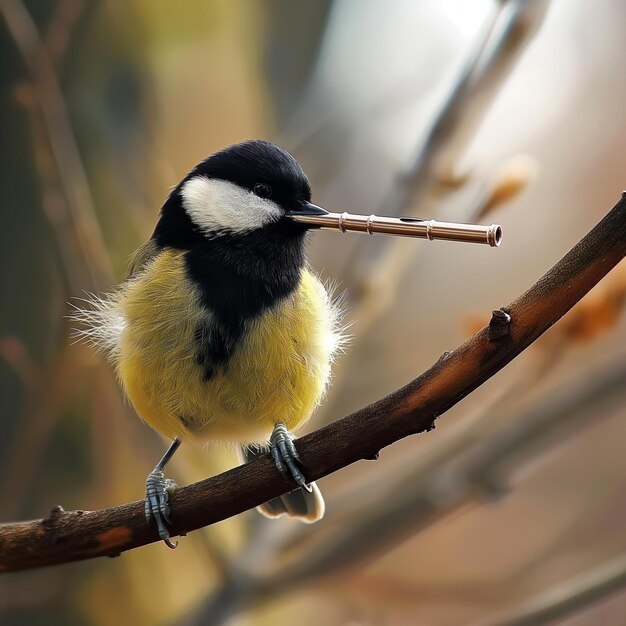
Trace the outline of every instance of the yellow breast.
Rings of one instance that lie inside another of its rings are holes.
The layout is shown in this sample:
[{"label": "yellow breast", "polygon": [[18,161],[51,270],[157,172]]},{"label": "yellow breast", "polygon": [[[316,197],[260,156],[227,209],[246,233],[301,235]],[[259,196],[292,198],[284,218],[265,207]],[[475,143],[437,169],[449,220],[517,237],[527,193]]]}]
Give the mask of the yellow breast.
[{"label": "yellow breast", "polygon": [[251,321],[226,366],[215,370],[208,381],[197,361],[197,347],[194,334],[199,325],[211,321],[211,313],[201,306],[197,289],[186,277],[183,252],[169,250],[159,254],[138,277],[130,281],[122,294],[118,306],[127,323],[120,342],[117,364],[118,374],[127,393],[140,416],[156,430],[169,437],[192,435],[196,439],[253,442],[265,441],[276,423],[281,422],[292,430],[307,420],[324,393],[330,374],[330,366],[336,343],[334,312],[322,283],[308,271],[304,269],[298,288],[289,296]]}]

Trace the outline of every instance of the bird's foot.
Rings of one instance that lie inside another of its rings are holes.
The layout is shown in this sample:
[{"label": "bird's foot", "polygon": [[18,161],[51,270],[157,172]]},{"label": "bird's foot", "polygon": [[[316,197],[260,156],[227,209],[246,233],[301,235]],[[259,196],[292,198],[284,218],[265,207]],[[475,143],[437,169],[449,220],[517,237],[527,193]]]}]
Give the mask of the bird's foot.
[{"label": "bird's foot", "polygon": [[303,475],[298,466],[300,458],[293,441],[294,437],[287,429],[284,424],[276,424],[270,437],[270,442],[271,454],[277,468],[282,474],[290,475],[299,486],[310,492],[313,490],[307,483]]},{"label": "bird's foot", "polygon": [[149,475],[146,481],[145,516],[149,525],[156,525],[159,535],[168,547],[174,549],[177,547],[177,543],[172,542],[170,538],[170,533],[166,525],[172,525],[170,516],[169,493],[178,486],[173,480],[165,478],[163,471],[155,468]]}]

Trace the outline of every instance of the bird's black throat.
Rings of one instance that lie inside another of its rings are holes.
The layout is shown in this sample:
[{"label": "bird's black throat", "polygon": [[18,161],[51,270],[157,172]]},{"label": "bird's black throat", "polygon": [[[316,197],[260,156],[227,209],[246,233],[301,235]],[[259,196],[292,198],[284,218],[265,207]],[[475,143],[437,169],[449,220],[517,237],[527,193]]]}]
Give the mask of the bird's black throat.
[{"label": "bird's black throat", "polygon": [[186,256],[187,273],[199,290],[202,303],[212,314],[208,321],[196,328],[196,339],[198,350],[198,359],[204,370],[206,380],[211,377],[216,367],[224,369],[251,321],[295,291],[299,284],[304,263],[304,238],[285,240],[277,239],[281,245],[260,239],[260,233],[252,233],[248,236],[236,235],[236,241],[216,240],[189,250]]},{"label": "bird's black throat", "polygon": [[189,249],[186,256],[187,274],[200,290],[202,305],[208,308],[222,322],[239,318],[248,319],[255,317],[297,289],[305,262],[304,249],[304,236],[288,239],[277,236],[273,242],[264,229],[244,235],[224,235]]},{"label": "bird's black throat", "polygon": [[200,304],[212,314],[196,329],[197,357],[207,380],[213,376],[217,370],[225,368],[252,320],[297,290],[305,263],[305,229],[286,220],[270,224],[260,229],[244,233],[223,233],[209,239],[196,230],[191,221],[182,228],[180,222],[187,215],[178,212],[175,228],[169,228],[167,212],[163,212],[153,237],[159,247],[186,250],[186,273],[200,293]]}]

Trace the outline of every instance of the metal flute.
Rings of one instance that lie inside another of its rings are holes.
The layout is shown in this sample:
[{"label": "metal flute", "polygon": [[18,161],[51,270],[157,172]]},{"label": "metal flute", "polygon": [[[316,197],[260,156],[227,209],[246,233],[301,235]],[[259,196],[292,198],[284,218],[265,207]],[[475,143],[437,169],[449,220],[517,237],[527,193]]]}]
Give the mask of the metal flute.
[{"label": "metal flute", "polygon": [[496,224],[486,225],[464,224],[406,217],[382,217],[374,215],[365,215],[346,213],[335,213],[329,212],[321,213],[321,207],[314,207],[320,210],[316,213],[292,215],[293,219],[299,222],[324,229],[338,230],[344,233],[349,231],[367,233],[371,235],[378,233],[435,240],[436,239],[485,244],[494,247],[498,247],[502,239],[502,227]]}]

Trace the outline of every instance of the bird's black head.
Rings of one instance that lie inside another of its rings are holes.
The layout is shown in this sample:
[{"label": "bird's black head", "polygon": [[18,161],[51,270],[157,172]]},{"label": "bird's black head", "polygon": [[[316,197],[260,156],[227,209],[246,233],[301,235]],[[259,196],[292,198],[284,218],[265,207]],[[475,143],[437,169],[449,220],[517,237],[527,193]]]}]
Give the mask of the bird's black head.
[{"label": "bird's black head", "polygon": [[307,226],[295,220],[294,215],[326,211],[310,204],[311,191],[309,183],[301,167],[291,155],[271,143],[260,141],[248,141],[227,148],[210,156],[195,167],[172,192],[163,207],[152,239],[158,247],[184,250],[188,275],[199,289],[202,302],[232,335],[232,340],[242,332],[244,322],[294,291],[297,287],[305,261],[304,246]]},{"label": "bird's black head", "polygon": [[160,245],[188,249],[211,240],[236,247],[261,245],[280,247],[302,239],[307,227],[288,217],[287,213],[300,211],[310,205],[311,191],[309,182],[300,165],[290,154],[269,142],[255,140],[233,145],[213,154],[197,165],[173,191],[164,206],[154,236]]}]

